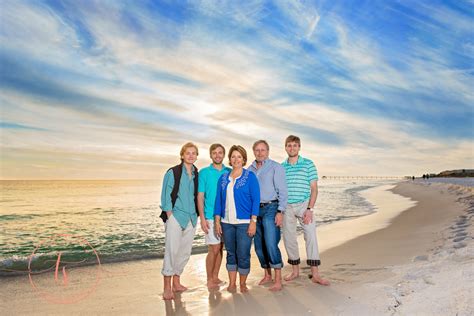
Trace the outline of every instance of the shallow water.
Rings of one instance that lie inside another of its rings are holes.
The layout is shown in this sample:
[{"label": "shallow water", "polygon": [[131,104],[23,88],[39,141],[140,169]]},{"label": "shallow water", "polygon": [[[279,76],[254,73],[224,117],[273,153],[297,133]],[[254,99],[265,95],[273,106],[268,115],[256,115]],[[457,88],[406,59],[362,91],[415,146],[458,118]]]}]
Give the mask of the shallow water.
[{"label": "shallow water", "polygon": [[[57,259],[59,254],[73,264],[95,264],[100,257],[100,263],[118,261],[162,257],[164,249],[164,226],[160,218],[160,203],[161,181],[146,180],[108,181],[27,181],[5,180],[0,182],[1,186],[0,209],[0,275],[11,274],[17,271],[28,271],[28,262],[31,257],[32,270],[43,270],[51,267]],[[358,193],[369,188],[395,182],[390,180],[319,180],[319,195],[315,212],[319,225],[329,224],[333,222],[362,216],[374,212],[374,207]],[[193,253],[206,251],[203,234],[199,228],[195,237]]]}]

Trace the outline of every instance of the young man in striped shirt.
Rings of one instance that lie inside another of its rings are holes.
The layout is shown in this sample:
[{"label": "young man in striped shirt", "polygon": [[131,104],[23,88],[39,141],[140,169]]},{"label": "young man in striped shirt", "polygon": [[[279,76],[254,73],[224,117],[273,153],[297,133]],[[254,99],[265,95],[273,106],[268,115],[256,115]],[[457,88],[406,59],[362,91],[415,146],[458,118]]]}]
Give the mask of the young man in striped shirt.
[{"label": "young man in striped shirt", "polygon": [[300,156],[301,142],[299,137],[290,134],[285,141],[285,147],[288,157],[282,164],[285,169],[288,192],[288,203],[283,218],[283,228],[282,230],[284,243],[288,256],[288,262],[292,267],[292,273],[284,278],[287,282],[299,277],[299,268],[300,260],[297,239],[296,226],[298,220],[304,231],[304,238],[306,243],[307,263],[311,268],[312,282],[324,285],[329,285],[329,282],[321,277],[318,270],[320,263],[316,232],[316,223],[314,219],[313,209],[317,198],[318,192],[317,182],[318,178],[317,170],[313,162],[309,159]]}]

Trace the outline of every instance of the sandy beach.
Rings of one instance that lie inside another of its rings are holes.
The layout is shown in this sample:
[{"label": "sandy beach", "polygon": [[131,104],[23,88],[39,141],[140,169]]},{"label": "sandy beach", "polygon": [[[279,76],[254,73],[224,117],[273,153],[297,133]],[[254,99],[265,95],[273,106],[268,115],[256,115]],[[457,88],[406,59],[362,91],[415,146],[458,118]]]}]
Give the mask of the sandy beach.
[{"label": "sandy beach", "polygon": [[[148,260],[102,265],[100,269],[93,267],[78,268],[71,271],[67,286],[56,281],[51,274],[36,275],[32,281],[26,276],[4,278],[0,287],[0,315],[40,314],[45,315],[74,314],[199,315],[432,315],[472,315],[474,311],[474,259],[473,226],[474,206],[473,189],[447,184],[430,184],[419,181],[398,183],[394,188],[379,188],[366,192],[364,196],[377,206],[377,212],[367,216],[321,227],[318,232],[322,264],[320,272],[332,282],[331,286],[325,287],[312,284],[308,276],[309,269],[303,264],[302,276],[291,282],[284,282],[284,289],[277,293],[270,292],[266,287],[256,285],[262,274],[255,254],[252,249],[252,268],[248,281],[250,291],[246,294],[226,292],[225,285],[219,290],[209,292],[205,285],[205,254],[193,255],[182,277],[182,282],[189,287],[188,291],[178,295],[174,301],[161,300],[162,289],[161,260]],[[301,256],[305,258],[303,238],[300,238]],[[221,279],[227,280],[224,264],[221,269]],[[289,265],[285,265],[283,275],[291,271]],[[50,302],[58,297],[62,304]],[[285,253],[282,242],[280,248]]]}]

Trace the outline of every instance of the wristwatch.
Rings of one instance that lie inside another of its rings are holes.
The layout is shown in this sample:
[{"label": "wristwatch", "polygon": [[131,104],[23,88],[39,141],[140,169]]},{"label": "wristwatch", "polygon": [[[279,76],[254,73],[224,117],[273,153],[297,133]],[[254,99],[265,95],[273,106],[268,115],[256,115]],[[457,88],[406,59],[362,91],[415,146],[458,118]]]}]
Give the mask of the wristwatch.
[{"label": "wristwatch", "polygon": [[257,218],[251,218],[251,219],[255,224],[257,222]]},{"label": "wristwatch", "polygon": [[314,209],[309,207],[306,209],[312,212],[313,210]]}]

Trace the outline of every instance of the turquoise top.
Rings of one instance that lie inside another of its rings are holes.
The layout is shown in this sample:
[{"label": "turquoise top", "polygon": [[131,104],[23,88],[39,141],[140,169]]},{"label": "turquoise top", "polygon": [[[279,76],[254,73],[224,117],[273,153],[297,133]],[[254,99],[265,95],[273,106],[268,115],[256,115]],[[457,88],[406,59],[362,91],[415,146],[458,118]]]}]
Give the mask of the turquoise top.
[{"label": "turquoise top", "polygon": [[313,162],[309,159],[298,156],[298,161],[294,164],[290,164],[286,159],[282,164],[285,169],[286,174],[286,178],[288,189],[288,203],[291,204],[303,202],[310,198],[311,193],[310,182],[318,180],[318,175],[317,170]]},{"label": "turquoise top", "polygon": [[217,184],[220,177],[223,174],[232,170],[230,168],[223,165],[222,166],[221,170],[216,169],[211,162],[211,164],[208,167],[204,168],[199,171],[199,181],[198,192],[204,193],[204,212],[205,218],[209,220],[213,218],[214,210],[217,188]]},{"label": "turquoise top", "polygon": [[193,176],[190,178],[185,168],[183,167],[178,194],[174,207],[172,207],[171,193],[174,185],[174,178],[173,171],[169,170],[165,175],[163,182],[161,197],[161,208],[165,211],[172,211],[172,214],[178,222],[183,230],[187,227],[189,220],[195,228],[197,221],[197,217],[194,196],[194,181],[195,171],[193,167]]}]

